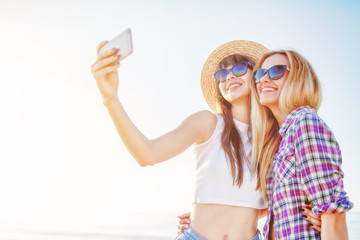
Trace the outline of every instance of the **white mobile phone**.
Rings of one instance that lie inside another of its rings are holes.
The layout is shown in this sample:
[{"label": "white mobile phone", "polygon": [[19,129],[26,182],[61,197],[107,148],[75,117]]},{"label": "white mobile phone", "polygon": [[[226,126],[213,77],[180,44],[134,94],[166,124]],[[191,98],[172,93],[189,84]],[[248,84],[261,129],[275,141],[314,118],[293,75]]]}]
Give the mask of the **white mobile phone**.
[{"label": "white mobile phone", "polygon": [[118,35],[109,42],[104,46],[101,48],[99,52],[101,53],[108,50],[115,48],[116,48],[120,49],[118,53],[116,54],[121,56],[120,59],[121,60],[128,56],[129,55],[133,52],[133,48],[132,39],[131,30],[132,29],[128,28],[127,29]]}]

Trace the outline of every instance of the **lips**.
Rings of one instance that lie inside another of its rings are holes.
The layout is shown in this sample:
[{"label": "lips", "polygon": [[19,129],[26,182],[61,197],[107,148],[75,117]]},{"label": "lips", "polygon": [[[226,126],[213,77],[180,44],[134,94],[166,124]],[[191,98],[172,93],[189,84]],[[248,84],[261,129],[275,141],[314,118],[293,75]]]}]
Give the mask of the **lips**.
[{"label": "lips", "polygon": [[277,91],[277,88],[266,86],[261,88],[261,93],[269,93]]},{"label": "lips", "polygon": [[230,83],[227,87],[227,90],[231,90],[236,88],[242,86],[242,83],[236,82],[232,82],[234,83]]}]

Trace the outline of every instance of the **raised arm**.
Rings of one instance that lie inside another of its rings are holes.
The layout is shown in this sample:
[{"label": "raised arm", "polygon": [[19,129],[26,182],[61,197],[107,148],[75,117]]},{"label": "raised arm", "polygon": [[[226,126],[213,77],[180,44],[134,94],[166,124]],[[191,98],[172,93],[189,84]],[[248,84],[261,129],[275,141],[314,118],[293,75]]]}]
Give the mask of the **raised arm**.
[{"label": "raised arm", "polygon": [[128,150],[139,164],[141,166],[152,165],[169,159],[179,154],[196,142],[199,142],[205,139],[208,131],[207,126],[211,129],[211,120],[215,120],[216,125],[216,117],[209,112],[205,111],[199,112],[192,115],[187,118],[175,129],[155,139],[150,140],[141,133],[132,122],[126,113],[124,109],[118,100],[115,100],[110,102],[106,102],[105,105],[108,110],[119,135],[124,143]]},{"label": "raised arm", "polygon": [[96,81],[104,103],[110,115],[118,133],[128,150],[139,164],[141,166],[152,165],[169,159],[179,154],[185,150],[195,142],[201,142],[207,140],[211,135],[216,125],[217,120],[215,115],[208,111],[202,111],[194,114],[185,119],[179,126],[172,131],[158,138],[151,140],[144,136],[133,123],[127,114],[118,97],[117,92],[119,84],[117,69],[120,65],[118,56],[116,56],[117,50],[112,50],[99,54],[99,49],[107,43],[105,41],[98,46],[98,57],[92,67],[92,72]]}]

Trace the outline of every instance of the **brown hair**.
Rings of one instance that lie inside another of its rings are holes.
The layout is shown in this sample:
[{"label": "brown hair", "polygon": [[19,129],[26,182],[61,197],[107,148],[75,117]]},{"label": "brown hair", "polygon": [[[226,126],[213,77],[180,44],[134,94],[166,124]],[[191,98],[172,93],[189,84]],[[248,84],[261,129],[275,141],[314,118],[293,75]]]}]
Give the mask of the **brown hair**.
[{"label": "brown hair", "polygon": [[[233,180],[233,184],[235,185],[241,186],[243,181],[243,171],[244,161],[249,164],[249,159],[246,159],[244,152],[244,147],[240,135],[236,126],[233,119],[232,111],[232,105],[222,97],[219,88],[217,88],[219,99],[219,106],[221,110],[221,114],[224,120],[224,127],[221,138],[221,144],[223,148],[227,158],[230,163]],[[244,61],[250,62],[251,66],[250,65],[251,70],[255,64],[255,62],[249,58],[242,55],[237,54],[235,55],[231,55],[225,58],[220,62],[216,71],[220,69],[235,65],[237,63]]]},{"label": "brown hair", "polygon": [[[289,114],[298,107],[307,105],[317,110],[319,109],[321,102],[321,88],[320,83],[313,69],[308,61],[297,52],[290,50],[281,50],[279,51],[272,51],[265,54],[255,66],[254,71],[260,68],[265,60],[269,57],[276,54],[282,54],[288,58],[290,71],[279,97],[279,106],[280,110]],[[269,108],[260,104],[260,99],[254,81],[251,81],[251,87],[252,93],[251,95],[252,101],[251,120],[253,128],[253,145],[252,156],[253,170],[257,171],[258,175],[258,182],[257,189],[260,189],[266,199],[266,178],[270,175],[272,168],[272,163],[275,155],[278,150],[281,140],[279,133],[279,126],[274,116]]]}]

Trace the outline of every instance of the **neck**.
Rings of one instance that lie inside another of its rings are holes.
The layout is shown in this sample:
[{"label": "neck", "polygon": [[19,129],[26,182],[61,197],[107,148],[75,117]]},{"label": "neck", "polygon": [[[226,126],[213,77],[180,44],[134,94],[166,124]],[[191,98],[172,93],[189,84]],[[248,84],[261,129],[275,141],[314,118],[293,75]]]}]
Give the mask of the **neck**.
[{"label": "neck", "polygon": [[232,102],[232,112],[233,118],[241,122],[248,124],[250,124],[250,99],[246,101],[244,101]]},{"label": "neck", "polygon": [[289,114],[285,112],[280,110],[278,107],[272,107],[274,108],[270,108],[270,109],[274,116],[277,121],[279,127],[281,127],[282,124],[288,115]]}]

